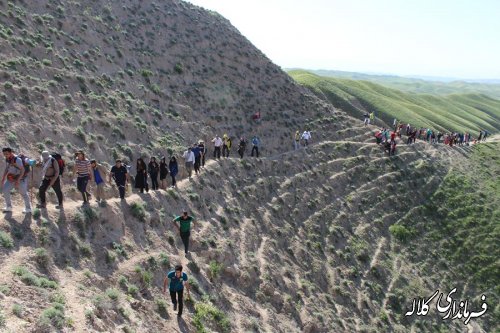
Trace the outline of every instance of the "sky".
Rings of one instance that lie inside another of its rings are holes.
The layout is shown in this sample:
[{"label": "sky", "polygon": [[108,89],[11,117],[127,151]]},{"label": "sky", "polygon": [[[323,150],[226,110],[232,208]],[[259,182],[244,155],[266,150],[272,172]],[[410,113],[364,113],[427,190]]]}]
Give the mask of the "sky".
[{"label": "sky", "polygon": [[238,30],[275,63],[283,68],[325,69],[403,75],[415,75],[469,79],[500,79],[500,0],[295,0],[188,0],[193,4],[218,12],[229,20]]}]

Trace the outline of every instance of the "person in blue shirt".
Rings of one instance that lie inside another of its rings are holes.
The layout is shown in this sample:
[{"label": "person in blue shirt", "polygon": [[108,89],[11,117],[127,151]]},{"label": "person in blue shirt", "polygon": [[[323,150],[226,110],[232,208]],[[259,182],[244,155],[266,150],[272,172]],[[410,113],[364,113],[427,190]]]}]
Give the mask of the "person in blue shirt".
[{"label": "person in blue shirt", "polygon": [[106,176],[106,169],[100,164],[98,164],[96,160],[91,160],[91,166],[93,173],[94,179],[96,186],[95,194],[97,203],[104,203],[105,201],[105,192],[104,188],[106,184],[105,182]]},{"label": "person in blue shirt", "polygon": [[175,270],[169,272],[166,276],[164,280],[163,287],[163,292],[166,296],[166,289],[168,281],[170,279],[169,289],[174,311],[178,310],[177,309],[177,305],[179,305],[178,316],[182,316],[183,306],[183,296],[184,286],[186,287],[187,293],[188,298],[190,298],[190,287],[188,282],[188,278],[186,273],[182,272],[183,267],[180,264],[175,266]]},{"label": "person in blue shirt", "polygon": [[256,152],[256,156],[258,159],[259,155],[259,151],[260,141],[258,137],[254,135],[251,142],[252,142],[252,149],[251,154],[252,158],[254,155],[254,151]]}]

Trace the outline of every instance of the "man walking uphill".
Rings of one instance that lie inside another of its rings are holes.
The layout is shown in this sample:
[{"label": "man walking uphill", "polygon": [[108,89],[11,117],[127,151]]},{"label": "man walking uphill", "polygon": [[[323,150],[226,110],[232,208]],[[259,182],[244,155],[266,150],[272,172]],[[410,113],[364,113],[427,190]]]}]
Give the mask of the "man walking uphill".
[{"label": "man walking uphill", "polygon": [[[178,216],[173,219],[174,225],[179,229],[181,238],[185,248],[185,252],[186,256],[188,254],[189,242],[190,232],[191,228],[191,224],[192,222],[194,227],[194,217],[188,215],[187,209],[186,211],[185,209],[182,216]],[[180,222],[178,226],[176,222]]]},{"label": "man walking uphill", "polygon": [[6,205],[3,211],[6,213],[8,212],[12,212],[11,197],[11,191],[15,187],[24,199],[25,207],[22,213],[27,214],[31,213],[31,202],[28,193],[28,181],[26,171],[23,160],[19,156],[15,155],[13,150],[9,147],[2,148],[2,151],[6,161],[6,165],[0,185],[3,186],[3,193]]},{"label": "man walking uphill", "polygon": [[46,208],[46,192],[49,187],[52,187],[55,192],[57,196],[59,205],[55,208],[62,209],[63,207],[63,194],[61,190],[61,184],[60,177],[61,173],[59,165],[56,159],[51,156],[48,151],[43,151],[41,156],[42,170],[41,175],[42,181],[39,187],[39,192],[40,204],[37,205],[37,208]]},{"label": "man walking uphill", "polygon": [[188,278],[186,273],[182,272],[182,265],[176,265],[174,271],[170,271],[165,278],[163,284],[163,293],[166,294],[166,288],[169,278],[170,280],[169,289],[174,311],[178,310],[177,309],[177,304],[179,305],[178,316],[182,316],[183,306],[183,295],[184,285],[186,287],[188,298],[190,298],[190,287],[188,282]]}]

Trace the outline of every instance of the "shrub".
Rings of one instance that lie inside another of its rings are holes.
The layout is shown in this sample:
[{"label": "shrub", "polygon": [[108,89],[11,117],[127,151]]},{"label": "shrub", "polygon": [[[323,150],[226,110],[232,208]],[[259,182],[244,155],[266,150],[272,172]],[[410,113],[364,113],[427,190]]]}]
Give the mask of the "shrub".
[{"label": "shrub", "polygon": [[80,253],[85,257],[92,257],[93,253],[91,245],[88,243],[80,243],[79,246]]},{"label": "shrub", "polygon": [[12,248],[14,245],[13,239],[12,239],[11,235],[10,235],[3,231],[0,231],[0,245],[1,245],[6,248]]},{"label": "shrub", "polygon": [[12,313],[17,316],[17,317],[22,318],[23,312],[23,308],[22,306],[18,304],[14,304],[12,308]]},{"label": "shrub", "polygon": [[146,271],[142,271],[141,276],[142,281],[146,286],[150,286],[153,278],[153,273],[149,271],[145,270]]},{"label": "shrub", "polygon": [[218,309],[210,303],[204,301],[196,303],[195,308],[195,314],[193,318],[193,323],[196,328],[199,332],[207,332],[204,326],[204,322],[209,323],[215,323],[218,329],[215,331],[222,332],[230,332],[231,326],[229,319],[226,317],[222,311]]},{"label": "shrub", "polygon": [[35,249],[35,259],[38,264],[43,267],[47,267],[47,266],[49,262],[49,257],[47,253],[46,249],[42,248],[39,248]]},{"label": "shrub", "polygon": [[131,211],[132,215],[140,221],[144,222],[146,219],[146,213],[144,205],[140,203],[135,202],[131,204]]},{"label": "shrub", "polygon": [[47,309],[43,311],[40,320],[41,325],[44,326],[51,325],[57,328],[63,328],[66,321],[66,319],[64,313],[64,306],[63,304],[55,303],[54,305]]},{"label": "shrub", "polygon": [[122,275],[118,278],[118,282],[120,286],[125,287],[127,286],[128,282],[127,278],[125,276]]},{"label": "shrub", "polygon": [[40,218],[41,214],[41,213],[40,209],[36,208],[33,211],[33,217],[36,221],[37,220]]},{"label": "shrub", "polygon": [[120,292],[117,289],[113,288],[109,288],[106,290],[106,294],[111,300],[116,301],[118,300]]},{"label": "shrub", "polygon": [[222,269],[222,265],[214,260],[209,263],[209,270],[210,278],[213,279],[217,278],[219,275]]},{"label": "shrub", "polygon": [[11,89],[13,88],[13,84],[9,81],[6,81],[4,84],[4,88],[7,89]]},{"label": "shrub", "polygon": [[160,262],[163,267],[167,267],[171,265],[170,264],[169,258],[166,253],[161,253],[160,256]]},{"label": "shrub", "polygon": [[6,321],[5,316],[1,310],[0,311],[0,327],[4,327],[6,323]]},{"label": "shrub", "polygon": [[166,317],[168,314],[168,310],[167,312],[168,306],[167,302],[163,299],[156,299],[155,301],[157,308],[158,312],[162,317]]},{"label": "shrub", "polygon": [[404,226],[403,225],[395,224],[396,225],[391,225],[389,228],[390,233],[397,239],[402,242],[407,240],[411,236],[411,232]]},{"label": "shrub", "polygon": [[127,289],[127,293],[132,296],[136,296],[138,294],[139,290],[139,289],[136,285],[132,284],[129,284]]}]

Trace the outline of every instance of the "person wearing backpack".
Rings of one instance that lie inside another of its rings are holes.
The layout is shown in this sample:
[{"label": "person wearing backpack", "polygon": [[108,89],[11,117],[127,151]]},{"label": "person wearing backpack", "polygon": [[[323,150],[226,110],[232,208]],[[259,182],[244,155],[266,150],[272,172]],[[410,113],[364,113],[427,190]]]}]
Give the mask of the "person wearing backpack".
[{"label": "person wearing backpack", "polygon": [[90,162],[85,156],[84,152],[80,150],[81,151],[77,151],[75,165],[73,171],[73,178],[77,175],[77,181],[76,179],[77,187],[78,191],[82,194],[83,201],[83,205],[88,205],[91,203],[89,202],[91,195],[87,191],[88,182],[93,180],[93,173]]},{"label": "person wearing backpack", "polygon": [[260,140],[255,134],[252,139],[252,144],[251,157],[255,156],[254,155],[254,151],[255,151],[257,159],[259,156],[259,152]]},{"label": "person wearing backpack", "polygon": [[186,287],[187,293],[187,297],[190,298],[190,286],[188,281],[188,277],[186,273],[182,272],[183,268],[182,265],[179,264],[175,266],[175,270],[168,272],[164,279],[163,286],[163,292],[166,296],[166,290],[169,279],[170,281],[169,290],[174,311],[176,311],[178,306],[178,317],[182,316],[183,308],[183,296],[184,287]]},{"label": "person wearing backpack", "polygon": [[29,164],[17,155],[15,155],[13,149],[9,147],[1,149],[6,160],[6,166],[2,178],[1,183],[3,187],[3,193],[5,200],[5,207],[2,212],[12,212],[11,195],[11,189],[16,188],[23,198],[25,205],[24,214],[29,214],[32,212],[30,199],[28,193],[28,181],[27,176],[29,173],[30,168]]},{"label": "person wearing backpack", "polygon": [[41,155],[41,164],[42,168],[41,175],[42,182],[39,188],[39,194],[40,202],[37,206],[37,208],[46,208],[46,192],[49,187],[52,187],[57,196],[58,202],[58,206],[56,206],[56,209],[63,209],[63,194],[61,188],[61,182],[60,180],[61,172],[58,161],[54,157],[50,155],[48,151],[43,151]]},{"label": "person wearing backpack", "polygon": [[127,168],[122,162],[119,158],[115,161],[115,165],[111,168],[109,176],[109,182],[111,182],[111,178],[115,180],[115,183],[118,188],[120,197],[123,200],[125,197],[126,187],[127,183],[129,180],[129,174]]},{"label": "person wearing backpack", "polygon": [[98,164],[96,160],[92,160],[91,162],[91,166],[93,173],[93,178],[95,182],[96,186],[95,197],[96,195],[96,202],[99,203],[104,203],[105,201],[105,197],[104,188],[106,184],[105,182],[106,176],[106,170],[103,165]]}]

